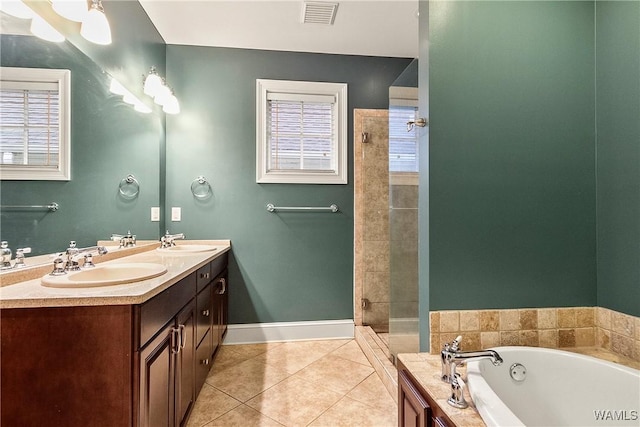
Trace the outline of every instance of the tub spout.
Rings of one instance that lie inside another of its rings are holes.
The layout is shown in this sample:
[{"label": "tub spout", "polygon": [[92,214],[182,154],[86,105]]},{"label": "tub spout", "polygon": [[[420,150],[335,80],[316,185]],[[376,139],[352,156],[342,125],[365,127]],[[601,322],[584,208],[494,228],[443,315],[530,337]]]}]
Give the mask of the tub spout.
[{"label": "tub spout", "polygon": [[462,364],[469,360],[490,359],[494,366],[499,366],[504,361],[501,357],[496,351],[488,349],[489,350],[474,351],[458,352],[454,353],[452,358],[452,362],[458,365]]}]

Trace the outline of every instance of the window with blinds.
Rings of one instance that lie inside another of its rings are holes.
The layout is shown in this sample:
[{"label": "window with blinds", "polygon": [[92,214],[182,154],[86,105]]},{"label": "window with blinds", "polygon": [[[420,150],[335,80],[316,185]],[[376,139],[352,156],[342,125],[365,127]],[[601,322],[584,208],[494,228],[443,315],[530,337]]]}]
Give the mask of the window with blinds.
[{"label": "window with blinds", "polygon": [[5,179],[28,180],[42,179],[47,180],[69,180],[69,170],[68,95],[69,70],[8,68],[4,66],[1,70],[0,93],[0,178]]},{"label": "window with blinds", "polygon": [[257,183],[322,183],[331,184],[346,183],[346,84],[279,81],[257,80]]},{"label": "window with blinds", "polygon": [[417,113],[417,107],[407,106],[390,106],[389,111],[389,171],[394,172],[419,172],[418,159],[418,146],[416,126],[411,131],[407,132],[407,121],[416,121]]}]

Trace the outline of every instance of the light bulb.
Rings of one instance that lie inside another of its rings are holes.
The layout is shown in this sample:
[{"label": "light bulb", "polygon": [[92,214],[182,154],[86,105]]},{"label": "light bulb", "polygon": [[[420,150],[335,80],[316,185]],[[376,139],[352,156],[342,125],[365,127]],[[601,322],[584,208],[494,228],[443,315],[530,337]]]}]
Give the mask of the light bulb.
[{"label": "light bulb", "polygon": [[176,114],[180,113],[180,106],[178,101],[174,94],[172,93],[163,107],[163,111],[168,114]]},{"label": "light bulb", "polygon": [[164,106],[168,101],[171,95],[171,91],[166,85],[162,84],[159,88],[154,99],[154,101],[156,104]]},{"label": "light bulb", "polygon": [[110,27],[100,0],[92,0],[91,8],[85,16],[82,22],[80,33],[87,40],[94,43],[104,45],[112,44]]},{"label": "light bulb", "polygon": [[52,0],[52,6],[53,10],[61,16],[67,19],[77,22],[82,22],[88,12],[88,6],[86,0]]},{"label": "light bulb", "polygon": [[131,92],[125,89],[126,92],[123,95],[123,100],[124,102],[135,106],[136,102],[140,102]]},{"label": "light bulb", "polygon": [[114,78],[112,78],[110,85],[110,92],[117,95],[123,95],[127,92],[123,85]]},{"label": "light bulb", "polygon": [[0,3],[0,10],[12,16],[23,19],[30,19],[34,17],[35,13],[27,6],[23,2],[19,0],[2,0]]},{"label": "light bulb", "polygon": [[150,72],[145,79],[144,84],[144,93],[152,97],[155,97],[159,90],[162,85],[162,81],[158,74],[156,73],[153,67]]},{"label": "light bulb", "polygon": [[45,40],[53,42],[61,42],[65,41],[65,37],[47,22],[42,18],[38,15],[35,15],[32,20],[30,28],[31,32],[38,37]]},{"label": "light bulb", "polygon": [[139,112],[142,113],[147,114],[152,112],[151,108],[150,108],[145,104],[138,100],[137,101],[134,105],[134,110]]}]

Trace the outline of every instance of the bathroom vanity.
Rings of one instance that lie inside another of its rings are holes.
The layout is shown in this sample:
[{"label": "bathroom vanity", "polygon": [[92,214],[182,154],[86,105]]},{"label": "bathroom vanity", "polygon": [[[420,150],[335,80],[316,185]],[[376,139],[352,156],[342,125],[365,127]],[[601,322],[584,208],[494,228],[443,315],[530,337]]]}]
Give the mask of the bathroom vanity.
[{"label": "bathroom vanity", "polygon": [[119,259],[119,263],[159,262],[167,267],[167,274],[134,283],[89,288],[45,288],[35,279],[0,288],[1,366],[1,425],[117,426],[177,426],[185,424],[198,394],[206,379],[214,357],[226,331],[228,306],[228,288],[227,267],[230,245],[228,241],[216,245],[217,250],[188,253],[168,253],[154,249]]}]

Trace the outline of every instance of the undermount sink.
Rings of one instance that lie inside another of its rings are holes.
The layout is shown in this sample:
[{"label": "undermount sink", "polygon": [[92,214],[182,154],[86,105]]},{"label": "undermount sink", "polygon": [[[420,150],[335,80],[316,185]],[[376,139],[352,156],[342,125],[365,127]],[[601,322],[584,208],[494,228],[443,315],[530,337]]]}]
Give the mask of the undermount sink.
[{"label": "undermount sink", "polygon": [[166,248],[158,248],[157,250],[161,252],[180,253],[195,253],[200,252],[215,251],[220,248],[217,246],[201,244],[184,244],[180,245],[173,246]]},{"label": "undermount sink", "polygon": [[98,265],[90,269],[73,272],[58,276],[47,275],[41,278],[42,286],[64,288],[74,288],[108,286],[136,282],[145,280],[160,276],[167,272],[166,268],[163,264],[149,263],[120,263],[116,264],[110,264]]}]

